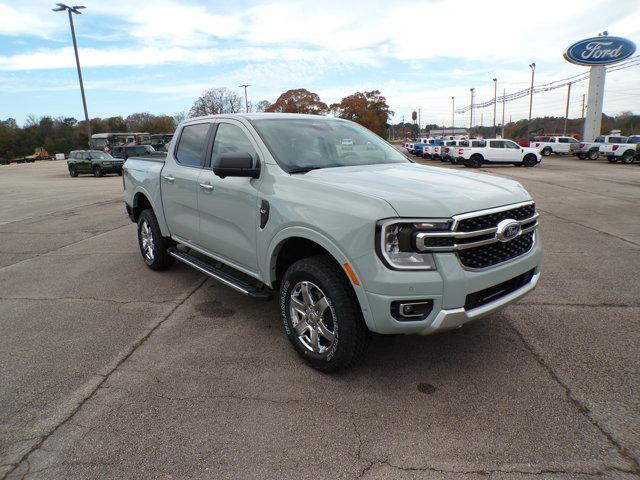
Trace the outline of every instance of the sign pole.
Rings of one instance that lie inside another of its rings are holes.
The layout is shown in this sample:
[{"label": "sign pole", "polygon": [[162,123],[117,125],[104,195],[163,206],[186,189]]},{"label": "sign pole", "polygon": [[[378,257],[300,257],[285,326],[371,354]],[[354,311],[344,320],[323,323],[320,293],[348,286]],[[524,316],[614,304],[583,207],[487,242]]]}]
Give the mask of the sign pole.
[{"label": "sign pole", "polygon": [[592,66],[590,69],[586,115],[583,133],[583,140],[587,142],[592,142],[596,137],[600,135],[605,81],[606,67],[602,65]]}]

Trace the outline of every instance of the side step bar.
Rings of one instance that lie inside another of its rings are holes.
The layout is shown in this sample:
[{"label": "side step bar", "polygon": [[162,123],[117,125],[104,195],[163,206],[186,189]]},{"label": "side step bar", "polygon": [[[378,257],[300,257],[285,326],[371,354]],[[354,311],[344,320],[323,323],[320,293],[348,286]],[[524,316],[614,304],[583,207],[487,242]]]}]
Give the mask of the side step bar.
[{"label": "side step bar", "polygon": [[243,294],[258,300],[271,300],[273,296],[271,291],[258,288],[243,281],[226,272],[207,263],[196,257],[172,247],[167,250],[170,255],[180,261],[230,287]]}]

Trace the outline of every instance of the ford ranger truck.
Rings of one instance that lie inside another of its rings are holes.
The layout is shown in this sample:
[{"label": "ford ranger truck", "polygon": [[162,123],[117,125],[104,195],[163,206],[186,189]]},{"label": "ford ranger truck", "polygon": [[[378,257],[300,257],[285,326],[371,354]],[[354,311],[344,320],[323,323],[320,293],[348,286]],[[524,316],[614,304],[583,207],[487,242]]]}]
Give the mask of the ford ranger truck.
[{"label": "ford ranger truck", "polygon": [[364,354],[372,332],[383,334],[428,334],[454,329],[491,314],[533,290],[539,280],[542,249],[538,231],[538,213],[530,194],[518,183],[509,179],[416,164],[369,130],[353,122],[322,116],[270,113],[221,115],[193,118],[180,124],[165,157],[128,158],[124,167],[125,202],[129,218],[137,224],[138,244],[144,263],[153,270],[166,270],[177,260],[256,300],[278,299],[283,330],[297,352],[311,367],[330,372],[353,365]]},{"label": "ford ranger truck", "polygon": [[627,138],[619,135],[600,135],[594,139],[594,142],[579,142],[577,148],[572,149],[572,154],[583,160],[588,158],[590,160],[597,160],[602,152],[601,151],[600,147],[607,144],[622,144],[627,142]]},{"label": "ford ranger truck", "polygon": [[640,158],[640,135],[634,135],[627,137],[625,141],[621,143],[604,143],[599,146],[599,150],[601,154],[605,155],[610,163],[615,163],[619,161],[624,164],[629,164]]}]

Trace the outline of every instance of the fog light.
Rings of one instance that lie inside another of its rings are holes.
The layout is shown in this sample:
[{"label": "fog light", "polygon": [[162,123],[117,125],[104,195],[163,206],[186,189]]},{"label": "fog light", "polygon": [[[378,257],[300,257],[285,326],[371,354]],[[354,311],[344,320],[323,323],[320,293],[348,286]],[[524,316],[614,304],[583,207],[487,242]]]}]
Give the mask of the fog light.
[{"label": "fog light", "polygon": [[396,320],[403,321],[415,321],[424,320],[430,313],[433,307],[433,300],[413,300],[411,301],[394,301],[391,305],[391,314]]}]

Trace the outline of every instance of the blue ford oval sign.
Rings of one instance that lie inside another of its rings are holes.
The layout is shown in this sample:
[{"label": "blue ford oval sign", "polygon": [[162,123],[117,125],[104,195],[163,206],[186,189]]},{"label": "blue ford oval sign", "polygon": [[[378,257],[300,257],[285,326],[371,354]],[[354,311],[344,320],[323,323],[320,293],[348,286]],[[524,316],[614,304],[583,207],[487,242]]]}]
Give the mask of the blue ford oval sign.
[{"label": "blue ford oval sign", "polygon": [[636,47],[634,43],[626,39],[620,37],[606,36],[598,36],[579,41],[569,46],[564,53],[564,58],[568,61],[575,64],[588,66],[599,65],[605,65],[621,61],[628,58],[634,54]]}]

